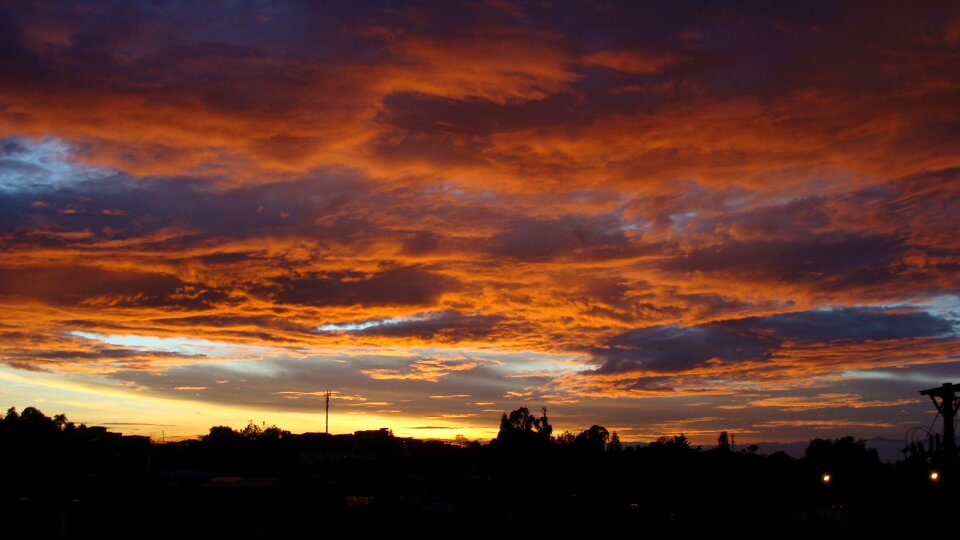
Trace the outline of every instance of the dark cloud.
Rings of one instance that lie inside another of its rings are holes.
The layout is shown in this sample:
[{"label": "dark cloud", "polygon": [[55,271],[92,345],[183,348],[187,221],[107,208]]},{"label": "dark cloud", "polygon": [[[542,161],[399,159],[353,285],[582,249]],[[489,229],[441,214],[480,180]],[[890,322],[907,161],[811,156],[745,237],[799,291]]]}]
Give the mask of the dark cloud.
[{"label": "dark cloud", "polygon": [[818,288],[831,289],[854,288],[895,281],[897,276],[893,266],[904,253],[905,247],[899,238],[888,236],[866,236],[835,239],[831,237],[803,241],[776,240],[732,241],[715,247],[696,250],[663,263],[662,268],[670,272],[716,272],[775,281],[812,284]]},{"label": "dark cloud", "polygon": [[805,197],[786,203],[752,208],[744,212],[732,212],[700,224],[702,229],[723,231],[738,239],[775,239],[779,241],[790,240],[803,240],[818,229],[826,227],[833,222],[828,199],[821,197]]},{"label": "dark cloud", "polygon": [[749,317],[686,327],[675,325],[659,326],[634,330],[616,336],[593,350],[601,364],[598,373],[615,373],[642,370],[654,372],[678,372],[704,365],[712,359],[730,362],[769,359],[787,340],[811,343],[884,341],[925,337],[930,338],[954,338],[955,331],[949,321],[923,311],[905,312],[856,308],[845,308],[780,314],[763,317]]},{"label": "dark cloud", "polygon": [[[190,178],[133,180],[127,176],[101,173],[86,180],[29,192],[0,192],[0,223],[10,242],[44,243],[51,245],[137,240],[139,244],[162,250],[181,251],[207,238],[236,239],[281,235],[310,237],[316,242],[359,246],[375,237],[376,229],[356,209],[385,202],[378,190],[349,175],[319,172],[296,181],[218,190]],[[263,256],[256,251],[236,249],[222,253],[204,254],[197,259],[212,265],[224,265]],[[86,231],[85,237],[60,236],[60,232]],[[164,230],[177,230],[177,235],[162,234],[154,241],[151,235]]]},{"label": "dark cloud", "polygon": [[842,393],[855,393],[865,398],[878,400],[902,398],[913,398],[922,400],[925,407],[930,398],[920,396],[919,390],[939,386],[945,382],[960,382],[960,362],[955,358],[940,363],[917,365],[907,365],[892,367],[877,367],[850,373],[832,387],[830,391]]},{"label": "dark cloud", "polygon": [[101,298],[132,302],[141,301],[147,302],[168,299],[185,285],[175,275],[134,271],[110,270],[89,266],[59,266],[43,268],[4,268],[0,275],[0,296],[28,298],[36,299],[53,304],[75,304],[88,300]]},{"label": "dark cloud", "polygon": [[498,315],[470,315],[451,310],[425,313],[402,319],[378,319],[355,321],[348,323],[340,323],[333,325],[346,328],[355,327],[356,330],[343,330],[353,335],[410,338],[452,343],[467,340],[476,340],[489,337],[495,331],[497,326],[505,321],[505,317]]},{"label": "dark cloud", "polygon": [[539,260],[557,258],[588,259],[600,259],[619,258],[638,255],[641,251],[632,246],[623,229],[623,224],[611,217],[591,218],[576,216],[569,216],[559,219],[536,219],[532,218],[513,221],[507,224],[507,228],[490,239],[489,250],[492,255],[505,258],[527,260]]},{"label": "dark cloud", "polygon": [[417,267],[401,267],[367,274],[360,272],[338,272],[301,274],[281,277],[273,280],[273,287],[267,292],[275,301],[292,304],[321,306],[376,305],[421,305],[435,303],[444,292],[457,289],[457,280]]},{"label": "dark cloud", "polygon": [[682,327],[674,325],[668,325],[632,331],[616,336],[595,353],[604,361],[598,372],[611,373],[639,370],[662,371],[683,371],[702,364],[713,358],[736,361],[766,358],[772,353],[777,343],[776,339],[742,330],[723,326]]},{"label": "dark cloud", "polygon": [[[344,20],[350,16],[367,17],[380,9],[375,5],[359,6],[327,5],[321,10],[293,4],[267,9],[255,6],[208,6],[194,10],[168,4],[94,2],[86,7],[70,7],[56,4],[8,6],[2,17],[5,39],[0,48],[3,58],[22,75],[29,75],[22,83],[69,83],[85,88],[97,85],[125,86],[133,90],[150,81],[170,85],[178,78],[187,77],[200,90],[208,105],[256,100],[257,105],[272,102],[283,107],[283,99],[270,92],[227,92],[233,79],[222,76],[239,60],[261,60],[272,57],[325,59],[330,62],[354,60],[371,53],[379,40],[344,31]],[[44,39],[29,41],[24,28],[49,32],[64,25],[71,28],[70,40],[53,45]],[[221,74],[207,69],[192,69],[191,62],[214,60],[227,70]],[[265,88],[289,78],[278,72],[275,77],[262,79]],[[186,99],[185,95],[174,91],[166,97],[170,100]]]},{"label": "dark cloud", "polygon": [[458,141],[444,134],[427,134],[390,133],[379,136],[371,143],[371,149],[378,157],[389,163],[395,162],[404,163],[429,163],[433,166],[445,167],[470,166],[477,166],[486,164],[485,160],[480,157],[480,148],[475,144]]},{"label": "dark cloud", "polygon": [[252,327],[294,333],[313,334],[313,326],[304,326],[288,320],[269,316],[236,314],[224,315],[213,314],[211,315],[197,315],[178,317],[162,317],[156,318],[151,321],[162,326],[183,327],[210,327],[225,330],[238,327]]},{"label": "dark cloud", "polygon": [[785,339],[815,342],[846,340],[857,342],[872,340],[894,340],[921,337],[936,337],[952,335],[953,329],[950,322],[938,316],[923,311],[901,312],[894,310],[872,310],[860,308],[844,308],[840,309],[778,314],[766,317],[742,319],[725,323],[716,323],[749,329],[768,329]]},{"label": "dark cloud", "polygon": [[228,290],[208,287],[202,284],[185,282],[173,274],[130,270],[115,270],[89,266],[49,266],[45,267],[3,268],[0,272],[0,297],[37,300],[52,305],[76,306],[81,305],[129,308],[150,307],[198,310],[235,303]]},{"label": "dark cloud", "polygon": [[25,360],[13,360],[5,358],[0,359],[4,364],[12,368],[27,371],[42,373],[50,372],[51,370],[44,367],[34,359],[29,361]]},{"label": "dark cloud", "polygon": [[403,240],[403,248],[404,252],[410,255],[422,255],[430,253],[436,250],[440,245],[440,236],[430,231],[416,231]]},{"label": "dark cloud", "polygon": [[189,354],[166,351],[154,351],[110,345],[93,339],[87,339],[64,333],[42,331],[32,335],[25,335],[14,332],[0,332],[0,363],[18,369],[41,372],[58,370],[81,371],[98,370],[109,371],[117,369],[128,370],[149,370],[167,362],[204,360],[207,356],[200,354]]},{"label": "dark cloud", "polygon": [[406,92],[387,95],[383,101],[383,109],[379,112],[378,120],[412,133],[435,134],[463,134],[485,136],[498,132],[533,127],[542,127],[571,121],[571,117],[584,113],[584,102],[571,94],[554,95],[542,100],[500,104],[477,98],[460,100]]},{"label": "dark cloud", "polygon": [[[816,88],[827,92],[856,94],[890,91],[903,83],[901,71],[888,69],[890,63],[901,63],[904,59],[895,52],[916,49],[920,36],[940,34],[944,19],[957,14],[956,8],[947,8],[945,4],[931,3],[917,10],[893,3],[885,4],[882,9],[866,10],[855,4],[813,2],[800,5],[770,3],[751,10],[734,9],[724,4],[701,5],[691,13],[692,5],[676,8],[674,13],[685,10],[689,28],[697,32],[688,44],[698,53],[691,67],[713,94],[726,97],[749,95],[765,100],[787,95],[799,88]],[[909,28],[902,23],[911,20]]]}]

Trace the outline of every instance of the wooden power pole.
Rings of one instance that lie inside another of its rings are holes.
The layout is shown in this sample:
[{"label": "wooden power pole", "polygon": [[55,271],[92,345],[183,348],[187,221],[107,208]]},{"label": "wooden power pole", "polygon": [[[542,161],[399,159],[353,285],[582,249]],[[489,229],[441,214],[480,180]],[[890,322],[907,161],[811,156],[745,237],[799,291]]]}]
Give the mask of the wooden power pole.
[{"label": "wooden power pole", "polygon": [[944,452],[947,460],[951,462],[955,460],[957,456],[957,450],[955,438],[954,419],[960,407],[960,398],[957,397],[957,391],[960,390],[960,385],[955,385],[951,383],[944,383],[943,386],[920,391],[920,395],[929,395],[937,410],[943,417],[943,428]]},{"label": "wooden power pole", "polygon": [[327,390],[324,394],[325,398],[325,434],[329,434],[329,409],[330,405],[331,391]]}]

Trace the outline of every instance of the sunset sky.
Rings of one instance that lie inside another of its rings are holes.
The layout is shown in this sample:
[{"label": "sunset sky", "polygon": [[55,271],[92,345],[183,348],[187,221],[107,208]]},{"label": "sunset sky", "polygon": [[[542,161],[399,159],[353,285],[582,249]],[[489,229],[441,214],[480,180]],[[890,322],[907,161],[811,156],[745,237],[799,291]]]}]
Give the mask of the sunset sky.
[{"label": "sunset sky", "polygon": [[493,438],[502,411],[546,407],[556,433],[602,424],[628,442],[682,433],[706,445],[725,429],[744,442],[844,436],[903,438],[907,429],[933,421],[933,405],[917,391],[960,379],[960,5],[955,2],[604,2],[514,3],[495,0],[458,3],[88,2],[3,2],[0,13],[0,406],[35,407],[127,433],[171,437],[200,435],[213,425],[275,424],[295,432],[323,430],[323,390],[332,390],[331,432],[390,427],[398,436]]}]

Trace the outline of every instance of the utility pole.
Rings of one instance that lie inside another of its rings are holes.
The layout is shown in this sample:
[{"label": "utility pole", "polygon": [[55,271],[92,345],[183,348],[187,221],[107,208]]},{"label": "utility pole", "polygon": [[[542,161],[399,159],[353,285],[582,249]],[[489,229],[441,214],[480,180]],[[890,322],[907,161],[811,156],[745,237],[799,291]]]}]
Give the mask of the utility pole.
[{"label": "utility pole", "polygon": [[332,392],[328,390],[324,392],[325,400],[325,408],[326,412],[325,417],[325,434],[329,434],[329,414],[330,400]]},{"label": "utility pole", "polygon": [[[960,398],[958,398],[956,392],[960,389],[960,385],[955,385],[951,383],[944,383],[943,386],[920,391],[920,395],[929,395],[937,410],[943,417],[943,427],[944,451],[947,461],[952,462],[957,459],[957,451],[955,438],[954,419],[960,407]],[[940,397],[940,401],[936,400]]]}]

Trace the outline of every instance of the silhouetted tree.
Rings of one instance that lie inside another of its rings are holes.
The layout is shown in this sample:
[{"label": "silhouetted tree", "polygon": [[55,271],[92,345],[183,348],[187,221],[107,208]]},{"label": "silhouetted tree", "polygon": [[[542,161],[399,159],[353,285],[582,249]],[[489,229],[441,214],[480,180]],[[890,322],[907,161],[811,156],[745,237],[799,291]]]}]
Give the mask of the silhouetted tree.
[{"label": "silhouetted tree", "polygon": [[718,450],[722,451],[727,452],[731,450],[731,445],[727,431],[721,431],[718,438],[718,442],[717,446]]},{"label": "silhouetted tree", "polygon": [[244,439],[243,435],[242,435],[228,426],[215,426],[210,428],[208,435],[203,436],[202,439],[205,442],[217,444],[225,443],[228,444],[233,444]]},{"label": "silhouetted tree", "polygon": [[566,430],[554,439],[557,444],[564,445],[572,445],[576,439],[576,435],[568,430]]},{"label": "silhouetted tree", "polygon": [[596,454],[602,454],[604,450],[605,446],[609,439],[609,432],[602,426],[594,425],[577,435],[575,442],[576,446],[583,451]]},{"label": "silhouetted tree", "polygon": [[551,440],[552,428],[547,417],[546,408],[542,409],[542,416],[538,418],[531,414],[525,406],[506,414],[502,415],[499,432],[495,440],[497,445],[511,447],[520,447],[547,446]]},{"label": "silhouetted tree", "polygon": [[500,433],[520,433],[535,432],[539,433],[546,429],[553,430],[549,425],[546,415],[546,410],[541,418],[534,417],[525,406],[511,412],[508,417],[507,412],[502,415],[500,427]]},{"label": "silhouetted tree", "polygon": [[255,439],[260,436],[263,431],[262,427],[257,425],[251,420],[249,420],[248,425],[239,431],[240,435],[246,438],[251,439]]},{"label": "silhouetted tree", "polygon": [[550,426],[547,416],[547,411],[545,407],[541,408],[542,416],[538,420],[538,434],[547,442],[549,442],[552,436],[553,429],[551,424]]},{"label": "silhouetted tree", "polygon": [[38,409],[32,406],[24,409],[20,416],[21,421],[37,424],[41,424],[52,423],[52,421]]},{"label": "silhouetted tree", "polygon": [[607,450],[612,453],[616,453],[622,451],[622,447],[620,439],[616,431],[611,434],[610,440],[607,447]]},{"label": "silhouetted tree", "polygon": [[805,451],[805,458],[812,463],[829,466],[875,465],[880,463],[877,451],[866,447],[866,441],[861,439],[855,440],[851,435],[834,440],[824,439],[812,439]]},{"label": "silhouetted tree", "polygon": [[265,440],[277,440],[283,437],[285,432],[281,429],[275,425],[264,428],[261,432],[256,438],[259,440],[267,439]]},{"label": "silhouetted tree", "polygon": [[656,450],[663,450],[671,452],[684,452],[691,449],[689,440],[681,433],[680,435],[671,437],[662,436],[656,441],[650,443],[649,447]]}]

